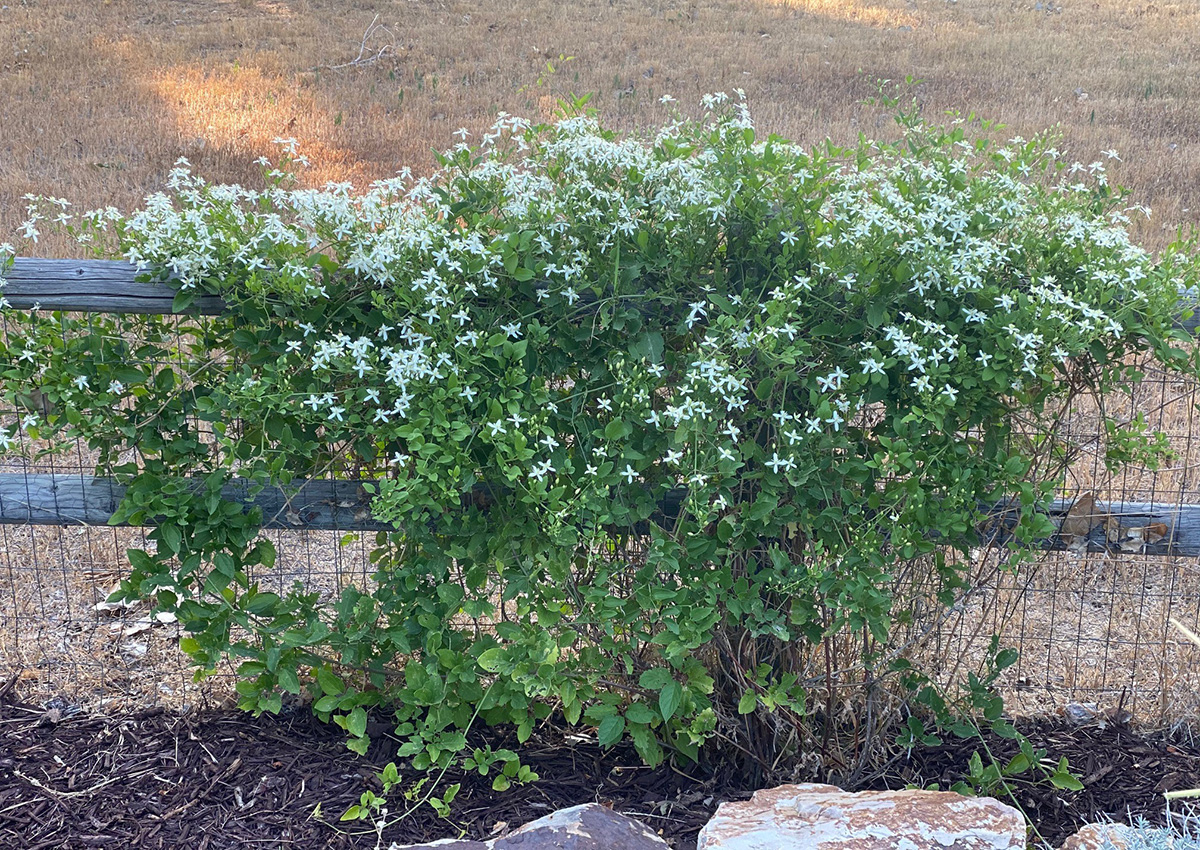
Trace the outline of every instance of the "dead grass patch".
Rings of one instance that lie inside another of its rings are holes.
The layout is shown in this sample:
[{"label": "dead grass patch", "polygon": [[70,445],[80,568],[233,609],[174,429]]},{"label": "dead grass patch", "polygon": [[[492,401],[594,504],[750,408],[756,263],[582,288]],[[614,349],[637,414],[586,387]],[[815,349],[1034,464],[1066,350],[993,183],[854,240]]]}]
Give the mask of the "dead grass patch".
[{"label": "dead grass patch", "polygon": [[[293,135],[318,166],[305,178],[314,186],[332,179],[365,183],[408,166],[424,172],[432,166],[431,148],[450,147],[454,129],[482,130],[500,110],[545,118],[561,94],[589,92],[610,123],[627,130],[656,125],[667,115],[657,98],[671,93],[690,111],[705,91],[746,90],[761,128],[810,143],[828,136],[844,141],[888,131],[888,120],[860,104],[875,77],[924,79],[914,93],[930,118],[952,107],[1007,121],[1010,133],[1028,134],[1061,124],[1070,154],[1086,162],[1111,148],[1123,155],[1111,175],[1156,210],[1152,221],[1136,223],[1136,236],[1152,248],[1164,246],[1179,224],[1195,224],[1200,201],[1200,60],[1191,42],[1200,25],[1200,7],[1190,3],[1101,0],[1068,4],[975,0],[917,5],[906,0],[669,0],[531,0],[518,4],[456,0],[119,0],[82,4],[24,0],[0,11],[0,97],[6,105],[4,140],[0,142],[0,233],[10,233],[23,218],[21,196],[29,191],[66,197],[80,206],[136,207],[144,194],[160,187],[177,156],[186,156],[210,179],[253,184],[260,177],[254,158],[272,151],[271,138]],[[77,253],[62,239],[48,238],[36,250],[46,256]]]}]

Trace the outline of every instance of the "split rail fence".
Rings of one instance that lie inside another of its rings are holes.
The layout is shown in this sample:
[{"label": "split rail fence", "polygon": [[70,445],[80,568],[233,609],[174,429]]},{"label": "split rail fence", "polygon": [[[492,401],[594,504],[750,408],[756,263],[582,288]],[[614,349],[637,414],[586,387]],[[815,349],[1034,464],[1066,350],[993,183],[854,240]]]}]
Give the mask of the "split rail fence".
[{"label": "split rail fence", "polygon": [[[1043,542],[1046,555],[1033,567],[1015,574],[998,570],[933,637],[931,651],[960,659],[984,651],[978,643],[994,632],[1021,651],[1022,659],[1005,684],[1010,707],[1031,713],[1061,710],[1073,702],[1085,712],[1116,705],[1153,724],[1200,718],[1200,651],[1174,634],[1172,618],[1195,628],[1200,617],[1200,448],[1195,383],[1175,376],[1147,375],[1124,399],[1130,416],[1139,411],[1168,436],[1179,460],[1169,470],[1125,470],[1118,481],[1103,480],[1097,456],[1090,470],[1074,470],[1072,493],[1095,492],[1098,499],[1073,547],[1061,533]],[[143,544],[142,530],[108,525],[123,493],[116,481],[93,475],[85,448],[79,447],[72,462],[57,458],[36,464],[0,455],[0,687],[14,680],[24,693],[62,710],[189,703],[221,698],[221,683],[196,685],[176,647],[178,628],[141,610],[103,602],[123,571],[124,549]],[[246,482],[232,481],[225,497],[263,510],[264,530],[280,553],[274,572],[258,579],[284,590],[295,580],[333,595],[348,582],[365,582],[371,571],[365,533],[387,528],[370,517],[368,496],[357,481],[328,479],[254,491]],[[13,309],[172,315],[175,290],[168,284],[138,282],[134,267],[120,262],[20,259],[7,273],[3,294]],[[1092,418],[1084,411],[1064,419],[1078,441],[1091,441]],[[219,297],[196,298],[186,312],[194,316],[218,316],[224,309]],[[1077,501],[1064,494],[1050,512],[1060,522]],[[661,507],[668,515],[679,508],[674,497]],[[1189,316],[1180,325],[1193,331],[1199,320]],[[0,311],[0,335],[10,332]],[[995,511],[1002,531],[1004,510]]]}]

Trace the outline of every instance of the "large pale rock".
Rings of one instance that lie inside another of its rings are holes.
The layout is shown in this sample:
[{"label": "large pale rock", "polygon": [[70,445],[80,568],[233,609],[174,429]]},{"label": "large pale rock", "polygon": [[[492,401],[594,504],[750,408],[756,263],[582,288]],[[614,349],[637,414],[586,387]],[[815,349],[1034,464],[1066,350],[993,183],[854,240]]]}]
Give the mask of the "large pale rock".
[{"label": "large pale rock", "polygon": [[1157,836],[1161,838],[1163,847],[1174,847],[1176,843],[1174,834],[1168,829],[1147,828],[1136,830],[1128,825],[1113,823],[1097,823],[1086,825],[1064,841],[1059,850],[1126,850],[1137,843],[1135,839],[1139,831],[1143,833],[1143,838]]},{"label": "large pale rock", "polygon": [[591,803],[560,810],[531,822],[503,836],[482,842],[449,840],[402,847],[394,844],[388,850],[668,850],[669,845],[639,822],[597,804]]},{"label": "large pale rock", "polygon": [[1088,824],[1066,839],[1061,846],[1060,850],[1125,850],[1128,846],[1128,838],[1129,828],[1123,825],[1111,824]]},{"label": "large pale rock", "polygon": [[783,786],[756,792],[750,801],[721,804],[713,817],[700,833],[696,850],[1023,850],[1026,841],[1024,817],[1015,809],[990,798],[968,798],[952,792],[912,791],[873,791],[849,793],[830,785],[804,784]]},{"label": "large pale rock", "polygon": [[666,850],[670,846],[641,823],[598,804],[591,803],[560,810],[532,822],[495,841],[490,850],[606,850]]}]

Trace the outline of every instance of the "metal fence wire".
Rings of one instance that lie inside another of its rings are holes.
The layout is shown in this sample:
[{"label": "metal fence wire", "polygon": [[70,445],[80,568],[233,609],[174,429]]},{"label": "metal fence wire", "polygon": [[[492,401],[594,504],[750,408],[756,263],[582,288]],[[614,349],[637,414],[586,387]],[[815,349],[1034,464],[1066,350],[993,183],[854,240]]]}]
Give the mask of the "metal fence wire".
[{"label": "metal fence wire", "polygon": [[[1194,628],[1200,621],[1200,561],[1195,557],[1141,554],[1137,545],[1120,552],[1051,551],[1016,571],[1003,570],[999,553],[983,550],[972,554],[973,591],[948,613],[932,611],[896,639],[912,643],[923,665],[948,680],[982,661],[993,633],[1020,652],[1020,661],[1000,681],[1010,712],[1021,716],[1060,712],[1129,712],[1140,724],[1165,725],[1193,720],[1200,711],[1200,652],[1170,625],[1171,618]],[[234,698],[230,667],[198,683],[179,648],[179,624],[151,615],[149,608],[104,602],[125,571],[127,548],[144,546],[146,529],[72,524],[0,524],[0,684],[15,677],[22,698],[65,712],[226,704]],[[1200,505],[1200,487],[1195,474],[1200,451],[1196,420],[1196,382],[1150,371],[1142,379],[1097,402],[1083,399],[1061,413],[1053,436],[1074,450],[1062,497],[1068,501],[1088,492],[1101,502],[1138,502],[1166,505]],[[253,577],[263,588],[285,593],[296,581],[333,599],[345,585],[370,583],[373,533],[348,534],[343,531],[265,530],[279,554],[272,571]],[[1129,419],[1139,414],[1167,437],[1175,457],[1157,471],[1126,464],[1114,475],[1104,470],[1099,403],[1110,416]],[[0,474],[29,476],[43,473],[87,477],[95,473],[95,456],[80,444],[70,452],[30,462],[15,451],[0,457]],[[16,414],[0,414],[0,425],[13,426]],[[0,313],[0,335],[11,330]],[[898,585],[897,594],[915,591]]]}]

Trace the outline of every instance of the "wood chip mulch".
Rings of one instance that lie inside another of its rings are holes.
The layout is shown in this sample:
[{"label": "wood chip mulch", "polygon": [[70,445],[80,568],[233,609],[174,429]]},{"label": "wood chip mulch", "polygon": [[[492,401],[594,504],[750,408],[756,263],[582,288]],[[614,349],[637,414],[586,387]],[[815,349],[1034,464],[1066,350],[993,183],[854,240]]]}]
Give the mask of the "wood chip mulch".
[{"label": "wood chip mulch", "polygon": [[[1067,756],[1072,772],[1084,783],[1082,792],[1062,791],[1045,782],[1033,783],[1022,777],[1012,783],[1017,801],[1044,841],[1056,846],[1085,823],[1107,820],[1128,821],[1140,816],[1154,825],[1163,825],[1168,818],[1163,791],[1200,788],[1200,743],[1188,729],[1157,733],[1140,732],[1125,724],[1094,722],[1078,725],[1057,718],[1016,721],[1015,725],[1037,747],[1044,748],[1052,762]],[[888,782],[894,787],[906,780],[922,785],[935,782],[945,789],[963,776],[972,751],[981,749],[979,740],[955,740],[940,747],[915,751],[907,764],[896,765]],[[987,734],[987,747],[1003,763],[1018,752],[1016,743]],[[1011,804],[1013,799],[998,795],[1003,801]],[[1175,813],[1182,811],[1179,803],[1174,804]]]},{"label": "wood chip mulch", "polygon": [[[394,756],[396,744],[382,723],[366,758],[347,751],[341,729],[318,722],[307,709],[258,718],[232,710],[171,713],[156,709],[122,717],[75,713],[61,700],[48,707],[27,704],[0,689],[0,846],[36,850],[83,850],[87,848],[222,850],[262,849],[351,850],[459,836],[485,838],[567,806],[596,800],[640,819],[680,850],[694,849],[696,835],[721,801],[748,797],[752,783],[731,769],[643,767],[631,749],[601,750],[590,737],[551,726],[521,747],[525,762],[541,775],[540,781],[499,794],[491,791],[491,777],[448,773],[442,784],[463,783],[447,821],[426,804],[379,834],[363,823],[341,824],[337,818],[367,790],[380,790],[377,774]],[[1019,783],[1016,796],[1045,839],[1056,845],[1080,825],[1104,814],[1118,818],[1141,814],[1156,822],[1163,821],[1163,790],[1200,786],[1200,749],[1166,735],[1140,735],[1123,726],[1076,726],[1030,721],[1017,725],[1056,759],[1065,754],[1086,785],[1084,792],[1060,792],[1045,784]],[[938,782],[947,787],[960,777],[977,742],[959,742],[922,750],[892,764],[875,787]],[[514,745],[498,729],[486,733],[495,747]],[[989,740],[998,755],[1009,754],[1012,742]],[[393,791],[392,815],[407,806],[403,796]]]},{"label": "wood chip mulch", "polygon": [[[0,848],[72,850],[87,848],[222,850],[303,848],[309,850],[371,848],[458,836],[485,838],[572,804],[599,801],[643,820],[676,847],[694,847],[696,834],[722,800],[749,796],[729,789],[730,779],[708,772],[695,777],[665,765],[648,770],[631,750],[602,751],[592,740],[550,729],[522,745],[523,761],[540,774],[539,781],[501,793],[491,791],[491,777],[447,773],[441,784],[463,783],[448,821],[426,804],[379,835],[365,823],[339,823],[339,816],[367,790],[381,791],[376,774],[395,757],[396,742],[380,730],[365,758],[348,751],[343,730],[318,721],[307,708],[260,719],[236,710],[172,713],[156,710],[121,716],[74,714],[59,705],[48,708],[0,698]],[[395,789],[389,804],[393,816],[409,804]],[[497,740],[498,730],[488,730],[494,747],[516,746],[516,741]],[[319,803],[323,816],[313,817]]]}]

